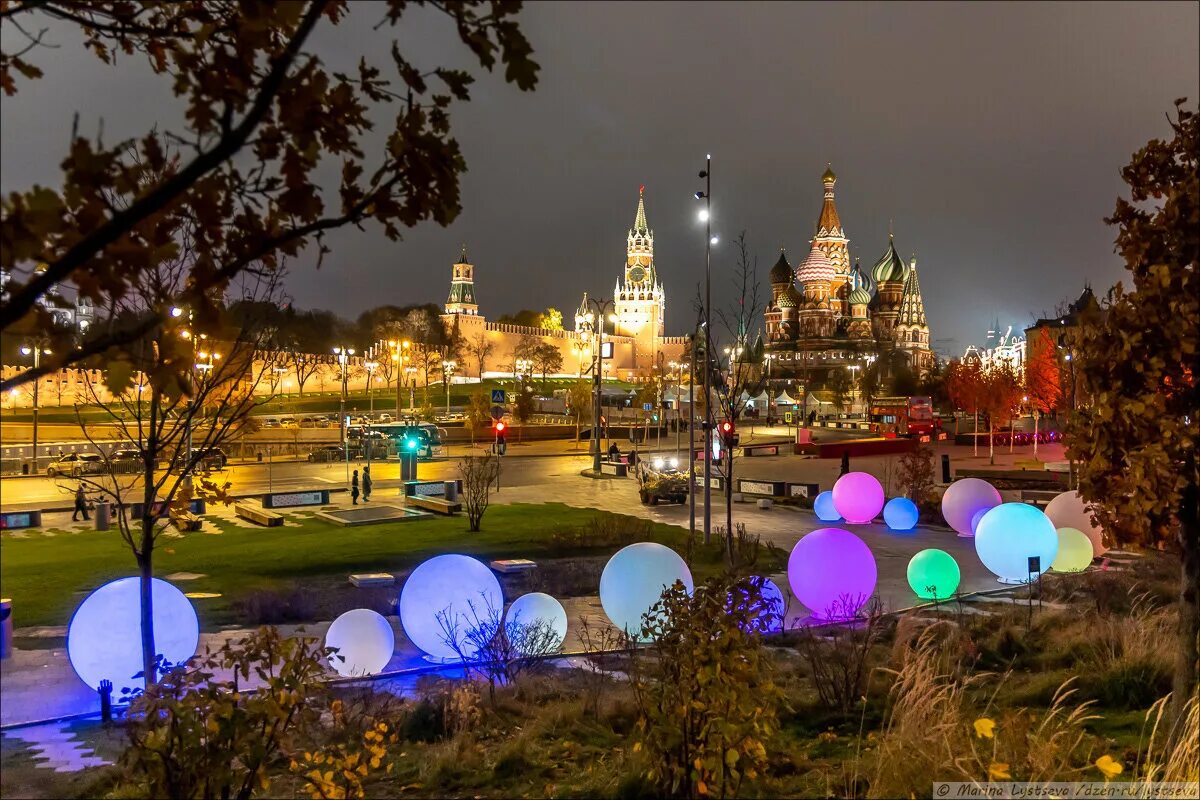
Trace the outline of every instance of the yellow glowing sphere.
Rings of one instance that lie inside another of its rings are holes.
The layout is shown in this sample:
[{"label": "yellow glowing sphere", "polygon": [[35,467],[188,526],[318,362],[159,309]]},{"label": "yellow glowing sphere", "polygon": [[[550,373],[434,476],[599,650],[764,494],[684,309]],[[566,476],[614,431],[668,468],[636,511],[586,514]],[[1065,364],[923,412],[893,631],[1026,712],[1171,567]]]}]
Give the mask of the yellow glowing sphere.
[{"label": "yellow glowing sphere", "polygon": [[1083,532],[1075,528],[1065,527],[1057,529],[1059,543],[1058,552],[1051,566],[1052,570],[1056,572],[1080,572],[1090,566],[1094,557],[1092,540]]}]

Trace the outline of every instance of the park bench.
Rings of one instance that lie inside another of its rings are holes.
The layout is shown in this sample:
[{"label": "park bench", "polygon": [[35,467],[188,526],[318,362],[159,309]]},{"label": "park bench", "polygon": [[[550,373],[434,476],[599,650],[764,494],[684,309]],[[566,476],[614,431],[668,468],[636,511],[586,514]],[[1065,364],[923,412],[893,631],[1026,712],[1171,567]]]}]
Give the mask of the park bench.
[{"label": "park bench", "polygon": [[283,515],[246,503],[237,503],[235,506],[235,514],[241,518],[267,527],[282,526],[284,519]]},{"label": "park bench", "polygon": [[1021,502],[1033,505],[1040,508],[1044,508],[1048,503],[1061,493],[1056,490],[1037,490],[1023,489],[1021,492]]},{"label": "park bench", "polygon": [[443,497],[411,495],[405,498],[406,505],[445,515],[452,515],[462,511],[462,503],[455,501],[449,501]]},{"label": "park bench", "polygon": [[181,511],[171,515],[171,521],[177,529],[183,532],[195,532],[200,530],[202,526],[202,518],[199,516],[189,511]]}]

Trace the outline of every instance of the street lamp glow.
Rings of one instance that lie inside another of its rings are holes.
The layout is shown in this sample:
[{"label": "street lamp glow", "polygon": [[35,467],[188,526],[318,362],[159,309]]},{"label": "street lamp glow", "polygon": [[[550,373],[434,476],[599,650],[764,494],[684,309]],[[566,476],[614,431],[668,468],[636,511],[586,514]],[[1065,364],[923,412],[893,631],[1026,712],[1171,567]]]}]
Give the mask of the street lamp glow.
[{"label": "street lamp glow", "polygon": [[709,220],[710,216],[708,209],[701,209],[698,213],[698,217],[699,221],[704,222]]},{"label": "street lamp glow", "polygon": [[24,355],[29,355],[33,353],[32,348],[25,346],[20,347],[20,352]]},{"label": "street lamp glow", "polygon": [[719,241],[719,237],[715,235],[711,237],[710,242],[711,245],[716,245]]},{"label": "street lamp glow", "polygon": [[175,318],[182,316],[182,309],[178,307],[172,307],[170,310],[170,315]]}]

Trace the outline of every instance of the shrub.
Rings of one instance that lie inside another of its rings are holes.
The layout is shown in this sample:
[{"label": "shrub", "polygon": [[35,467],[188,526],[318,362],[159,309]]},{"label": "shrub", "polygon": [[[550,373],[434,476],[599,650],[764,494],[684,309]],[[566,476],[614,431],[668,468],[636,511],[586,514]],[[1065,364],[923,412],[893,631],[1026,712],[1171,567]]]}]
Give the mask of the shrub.
[{"label": "shrub", "polygon": [[870,657],[872,651],[884,635],[885,627],[881,604],[876,596],[863,607],[861,621],[853,625],[805,626],[798,630],[797,650],[804,664],[822,705],[846,715],[864,698],[870,670]]}]

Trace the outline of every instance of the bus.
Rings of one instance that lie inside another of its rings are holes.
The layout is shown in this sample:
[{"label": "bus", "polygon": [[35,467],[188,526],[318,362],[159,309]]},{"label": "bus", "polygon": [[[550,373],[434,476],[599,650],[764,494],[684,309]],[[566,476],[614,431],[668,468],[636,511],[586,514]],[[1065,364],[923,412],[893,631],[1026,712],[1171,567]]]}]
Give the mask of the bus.
[{"label": "bus", "polygon": [[926,396],[913,396],[909,397],[879,397],[872,400],[870,406],[869,420],[872,431],[887,438],[904,437],[915,437],[927,440],[944,438],[941,429],[941,421],[934,416],[931,398]]}]

